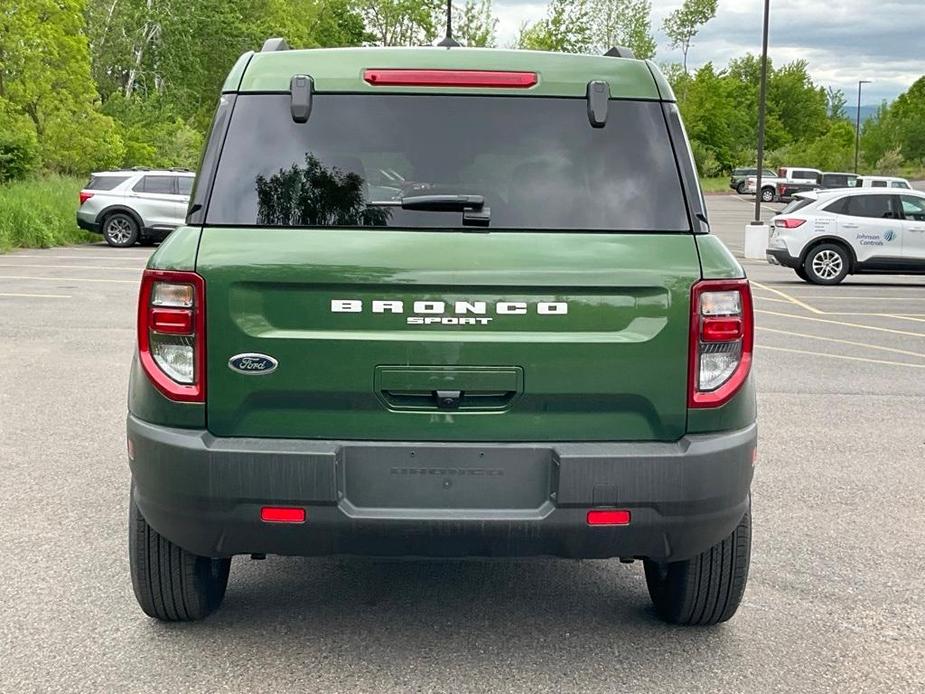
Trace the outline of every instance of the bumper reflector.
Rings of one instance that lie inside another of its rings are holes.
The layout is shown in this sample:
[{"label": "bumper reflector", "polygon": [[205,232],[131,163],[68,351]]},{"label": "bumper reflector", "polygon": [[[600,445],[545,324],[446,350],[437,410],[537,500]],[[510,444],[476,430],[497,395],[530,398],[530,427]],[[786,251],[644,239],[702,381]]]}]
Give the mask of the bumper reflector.
[{"label": "bumper reflector", "polygon": [[274,523],[304,523],[306,520],[306,513],[303,508],[287,507],[262,507],[260,511],[260,517],[263,522]]},{"label": "bumper reflector", "polygon": [[600,509],[602,510],[590,510],[587,514],[587,525],[628,525],[630,522],[631,515],[629,510]]}]

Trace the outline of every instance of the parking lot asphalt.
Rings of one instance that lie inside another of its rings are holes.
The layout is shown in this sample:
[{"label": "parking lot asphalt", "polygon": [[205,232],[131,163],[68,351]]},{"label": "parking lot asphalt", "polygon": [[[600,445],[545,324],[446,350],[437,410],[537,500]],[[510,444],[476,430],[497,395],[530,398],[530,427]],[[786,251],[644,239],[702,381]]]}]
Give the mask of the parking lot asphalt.
[{"label": "parking lot asphalt", "polygon": [[[659,624],[649,606],[641,565],[606,561],[393,561],[354,559],[235,558],[225,605],[198,625],[163,625],[145,618],[132,597],[126,550],[129,474],[125,458],[124,415],[138,278],[150,248],[119,250],[97,245],[0,254],[0,692],[156,691],[717,692],[923,692],[925,682],[925,277],[852,277],[836,288],[805,285],[789,270],[751,261],[743,263],[754,284],[757,315],[756,374],[759,388],[760,454],[753,491],[755,537],[749,587],[737,617],[717,628],[683,629]],[[736,195],[708,198],[714,230],[736,254],[752,207]]]}]

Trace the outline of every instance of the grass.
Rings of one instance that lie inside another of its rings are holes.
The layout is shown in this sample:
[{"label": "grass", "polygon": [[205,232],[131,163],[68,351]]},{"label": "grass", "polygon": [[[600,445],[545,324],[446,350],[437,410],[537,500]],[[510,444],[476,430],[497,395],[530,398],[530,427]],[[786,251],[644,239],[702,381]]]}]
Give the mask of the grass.
[{"label": "grass", "polygon": [[8,184],[0,184],[0,253],[15,248],[40,248],[79,243],[99,239],[93,235],[78,229],[75,219],[78,202],[78,193],[86,179],[81,178],[58,176],[47,176]]},{"label": "grass", "polygon": [[703,192],[708,193],[731,192],[729,185],[729,176],[724,176],[722,177],[701,177],[700,182]]}]

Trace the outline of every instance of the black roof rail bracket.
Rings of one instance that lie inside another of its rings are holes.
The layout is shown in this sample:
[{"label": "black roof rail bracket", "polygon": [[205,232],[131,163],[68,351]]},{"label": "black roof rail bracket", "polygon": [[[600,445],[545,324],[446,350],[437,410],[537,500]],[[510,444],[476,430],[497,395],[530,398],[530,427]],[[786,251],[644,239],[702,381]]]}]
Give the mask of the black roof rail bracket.
[{"label": "black roof rail bracket", "polygon": [[313,84],[313,80],[311,76],[305,75],[294,75],[290,81],[290,89],[291,95],[290,110],[293,121],[297,123],[305,123],[309,118],[312,106]]},{"label": "black roof rail bracket", "polygon": [[635,54],[631,49],[621,46],[614,46],[604,53],[605,56],[612,57],[635,59]]},{"label": "black roof rail bracket", "polygon": [[591,125],[596,128],[602,128],[606,125],[610,93],[609,84],[603,80],[593,80],[588,83],[586,92],[588,117]]},{"label": "black roof rail bracket", "polygon": [[285,38],[279,37],[274,37],[272,38],[268,38],[263,44],[260,52],[270,52],[288,50],[291,48]]}]

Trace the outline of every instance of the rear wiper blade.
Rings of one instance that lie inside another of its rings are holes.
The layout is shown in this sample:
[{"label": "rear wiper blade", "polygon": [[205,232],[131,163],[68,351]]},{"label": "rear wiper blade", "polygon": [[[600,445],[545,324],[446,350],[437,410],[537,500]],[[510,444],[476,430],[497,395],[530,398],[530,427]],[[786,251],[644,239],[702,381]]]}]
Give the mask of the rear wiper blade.
[{"label": "rear wiper blade", "polygon": [[480,195],[450,194],[434,194],[430,195],[420,195],[404,196],[399,199],[400,206],[404,209],[434,211],[455,211],[480,210],[484,208],[485,204],[484,196]]}]

